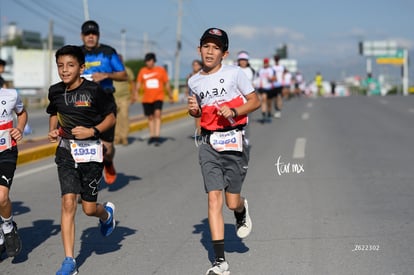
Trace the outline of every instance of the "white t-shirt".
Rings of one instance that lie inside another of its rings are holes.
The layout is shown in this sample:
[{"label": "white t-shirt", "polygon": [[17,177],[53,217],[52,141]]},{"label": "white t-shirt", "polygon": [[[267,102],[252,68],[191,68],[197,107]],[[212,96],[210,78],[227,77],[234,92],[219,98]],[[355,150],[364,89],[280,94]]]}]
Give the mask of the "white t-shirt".
[{"label": "white t-shirt", "polygon": [[283,85],[282,83],[283,79],[283,73],[285,69],[284,66],[280,65],[275,65],[272,67],[275,72],[276,72],[276,79],[273,84],[274,84],[274,87],[279,87]]},{"label": "white t-shirt", "polygon": [[[22,101],[16,89],[9,89],[1,88],[0,91],[0,131],[4,130],[8,130],[13,128],[13,114],[15,113],[19,114],[24,110],[24,106]],[[12,139],[12,146],[16,145],[16,141]]]},{"label": "white t-shirt", "polygon": [[208,130],[216,130],[225,128],[231,126],[233,127],[239,125],[247,124],[248,120],[246,115],[241,115],[235,118],[236,123],[232,125],[230,123],[226,118],[217,114],[216,103],[220,106],[224,104],[231,108],[235,108],[242,105],[246,102],[245,96],[255,91],[252,84],[240,67],[232,65],[223,65],[216,73],[204,75],[199,72],[191,77],[188,81],[190,92],[195,94],[200,105],[201,106],[202,114],[200,126]]},{"label": "white t-shirt", "polygon": [[261,89],[269,90],[272,89],[273,85],[272,81],[270,79],[275,76],[275,71],[271,68],[273,67],[268,67],[266,68],[264,67],[260,69],[259,68],[258,75],[255,80],[255,84],[256,88]]}]

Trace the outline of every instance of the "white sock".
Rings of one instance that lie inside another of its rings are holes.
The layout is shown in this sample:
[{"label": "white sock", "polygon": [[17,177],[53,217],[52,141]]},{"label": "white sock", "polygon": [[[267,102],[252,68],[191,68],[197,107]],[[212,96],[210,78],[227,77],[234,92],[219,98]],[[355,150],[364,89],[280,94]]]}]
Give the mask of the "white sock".
[{"label": "white sock", "polygon": [[1,218],[3,221],[2,225],[1,225],[3,233],[6,234],[10,233],[13,229],[13,225],[12,220],[13,222],[13,216],[12,216],[8,218],[7,219],[2,217]]}]

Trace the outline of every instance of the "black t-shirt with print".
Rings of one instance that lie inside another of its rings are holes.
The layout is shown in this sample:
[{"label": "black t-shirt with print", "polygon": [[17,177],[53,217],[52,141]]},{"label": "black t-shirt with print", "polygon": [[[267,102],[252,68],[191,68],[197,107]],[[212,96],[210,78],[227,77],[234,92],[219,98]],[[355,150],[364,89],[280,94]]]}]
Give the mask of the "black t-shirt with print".
[{"label": "black t-shirt with print", "polygon": [[66,92],[66,85],[62,82],[52,85],[49,89],[48,98],[50,102],[46,110],[48,114],[52,115],[56,114],[58,119],[59,135],[64,138],[75,139],[71,132],[72,129],[77,126],[92,127],[100,123],[108,114],[112,113],[116,114],[116,105],[113,97],[105,93],[99,84],[85,79],[80,86],[75,89]]}]

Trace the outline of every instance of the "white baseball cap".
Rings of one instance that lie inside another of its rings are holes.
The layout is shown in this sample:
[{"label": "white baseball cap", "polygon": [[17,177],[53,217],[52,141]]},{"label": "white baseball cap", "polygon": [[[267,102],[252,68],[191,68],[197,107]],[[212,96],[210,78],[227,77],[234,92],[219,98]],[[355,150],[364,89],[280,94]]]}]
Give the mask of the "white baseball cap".
[{"label": "white baseball cap", "polygon": [[240,52],[237,57],[238,60],[244,59],[245,60],[249,60],[249,56],[247,52]]}]

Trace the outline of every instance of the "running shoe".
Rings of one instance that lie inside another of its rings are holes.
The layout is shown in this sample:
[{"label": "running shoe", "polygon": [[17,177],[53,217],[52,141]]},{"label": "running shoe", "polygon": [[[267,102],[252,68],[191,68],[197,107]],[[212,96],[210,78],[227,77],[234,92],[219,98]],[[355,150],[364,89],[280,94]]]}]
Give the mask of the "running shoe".
[{"label": "running shoe", "polygon": [[104,165],[104,169],[103,174],[105,182],[109,185],[113,184],[116,180],[117,176],[116,171],[114,167],[113,163],[112,161],[110,165]]},{"label": "running shoe", "polygon": [[248,207],[248,203],[246,199],[244,199],[244,205],[246,210],[243,218],[239,220],[238,221],[236,217],[236,233],[239,238],[246,238],[250,233],[252,229],[252,222],[249,213]]},{"label": "running shoe", "polygon": [[60,269],[56,272],[56,275],[74,275],[78,274],[78,270],[76,264],[76,260],[71,257],[65,257],[65,258]]},{"label": "running shoe", "polygon": [[230,274],[228,262],[223,259],[216,259],[213,264],[212,267],[207,270],[206,275],[228,275]]},{"label": "running shoe", "polygon": [[161,145],[161,138],[159,137],[155,137],[154,140],[154,146],[158,147],[159,146]]},{"label": "running shoe", "polygon": [[4,235],[6,252],[9,257],[13,257],[17,256],[20,252],[22,247],[22,243],[17,231],[17,226],[15,222],[14,221],[12,222],[13,226],[13,227],[12,231]]},{"label": "running shoe", "polygon": [[116,223],[114,217],[115,208],[114,204],[110,202],[106,202],[103,206],[109,214],[110,215],[109,219],[105,222],[104,222],[99,219],[100,225],[100,230],[103,236],[106,237],[110,235],[113,231],[115,229]]},{"label": "running shoe", "polygon": [[5,241],[2,229],[1,228],[0,226],[0,243],[1,241],[0,250],[0,259],[1,257],[1,256],[5,250]]}]

